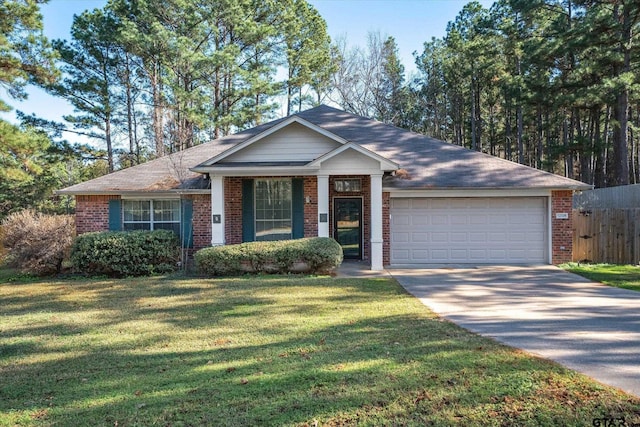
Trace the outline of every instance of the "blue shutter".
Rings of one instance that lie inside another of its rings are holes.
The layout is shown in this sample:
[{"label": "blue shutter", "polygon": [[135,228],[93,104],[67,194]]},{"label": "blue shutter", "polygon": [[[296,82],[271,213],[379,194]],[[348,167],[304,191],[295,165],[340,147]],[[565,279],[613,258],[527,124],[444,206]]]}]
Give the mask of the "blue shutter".
[{"label": "blue shutter", "polygon": [[296,239],[304,237],[304,182],[302,178],[294,178],[292,181],[292,238]]},{"label": "blue shutter", "polygon": [[242,241],[246,242],[255,241],[254,202],[254,179],[244,179],[242,182]]},{"label": "blue shutter", "polygon": [[181,239],[181,244],[183,248],[193,248],[193,199],[181,199],[181,225],[180,229]]},{"label": "blue shutter", "polygon": [[109,231],[122,231],[122,222],[121,203],[121,199],[110,199],[108,208],[109,212],[109,217],[108,219]]}]

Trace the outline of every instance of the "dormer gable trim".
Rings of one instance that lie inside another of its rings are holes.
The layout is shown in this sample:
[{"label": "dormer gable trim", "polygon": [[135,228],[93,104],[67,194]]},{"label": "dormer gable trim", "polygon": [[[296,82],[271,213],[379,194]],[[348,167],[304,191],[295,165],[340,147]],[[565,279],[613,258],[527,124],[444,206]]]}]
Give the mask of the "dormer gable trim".
[{"label": "dormer gable trim", "polygon": [[355,143],[349,142],[323,155],[311,162],[306,166],[311,167],[320,167],[321,163],[326,161],[342,153],[347,150],[351,149],[361,154],[380,162],[380,168],[384,171],[394,171],[400,168],[398,164],[386,158]]}]

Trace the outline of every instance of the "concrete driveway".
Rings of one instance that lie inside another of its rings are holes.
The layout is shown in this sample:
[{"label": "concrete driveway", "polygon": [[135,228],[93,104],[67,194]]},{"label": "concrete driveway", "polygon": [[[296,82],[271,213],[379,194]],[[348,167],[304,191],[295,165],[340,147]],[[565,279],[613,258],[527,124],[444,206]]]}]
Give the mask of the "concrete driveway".
[{"label": "concrete driveway", "polygon": [[471,331],[493,338],[503,343],[560,363],[604,383],[640,396],[640,293],[613,288],[585,279],[552,266],[524,267],[483,266],[479,267],[464,266],[459,268],[389,269],[393,277],[424,304],[440,315]]}]

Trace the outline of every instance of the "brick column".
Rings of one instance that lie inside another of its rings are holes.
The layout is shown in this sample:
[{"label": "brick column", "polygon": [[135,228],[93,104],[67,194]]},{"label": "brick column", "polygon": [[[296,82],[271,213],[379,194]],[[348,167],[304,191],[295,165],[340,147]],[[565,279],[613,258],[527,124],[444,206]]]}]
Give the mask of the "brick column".
[{"label": "brick column", "polygon": [[390,265],[390,202],[390,192],[383,192],[382,195],[383,199],[382,199],[383,229],[383,265],[386,266]]},{"label": "brick column", "polygon": [[[555,265],[572,261],[573,238],[572,223],[572,200],[573,192],[570,190],[563,190],[559,191],[552,191],[551,202],[551,211],[552,241],[551,245],[552,249],[551,263]],[[567,214],[568,218],[564,219],[557,216],[558,212],[560,214]]]},{"label": "brick column", "polygon": [[211,242],[211,209],[210,196],[203,194],[189,196],[193,202],[193,240],[194,250],[198,250],[209,246]]},{"label": "brick column", "polygon": [[[319,236],[318,211],[319,201],[317,180],[315,176],[303,176],[304,184],[304,194],[305,198],[304,209],[304,237],[315,237]],[[309,197],[310,201],[309,203],[305,202],[307,197]],[[328,229],[327,231],[327,237],[328,235]]]}]

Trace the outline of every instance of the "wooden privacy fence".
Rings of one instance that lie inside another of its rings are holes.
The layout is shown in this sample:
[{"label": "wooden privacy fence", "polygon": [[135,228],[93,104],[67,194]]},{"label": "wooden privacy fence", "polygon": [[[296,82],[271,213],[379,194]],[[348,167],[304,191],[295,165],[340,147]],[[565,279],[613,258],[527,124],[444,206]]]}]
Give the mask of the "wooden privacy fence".
[{"label": "wooden privacy fence", "polygon": [[596,208],[583,210],[573,209],[573,261],[578,262],[608,263],[619,264],[640,264],[640,208]]}]

